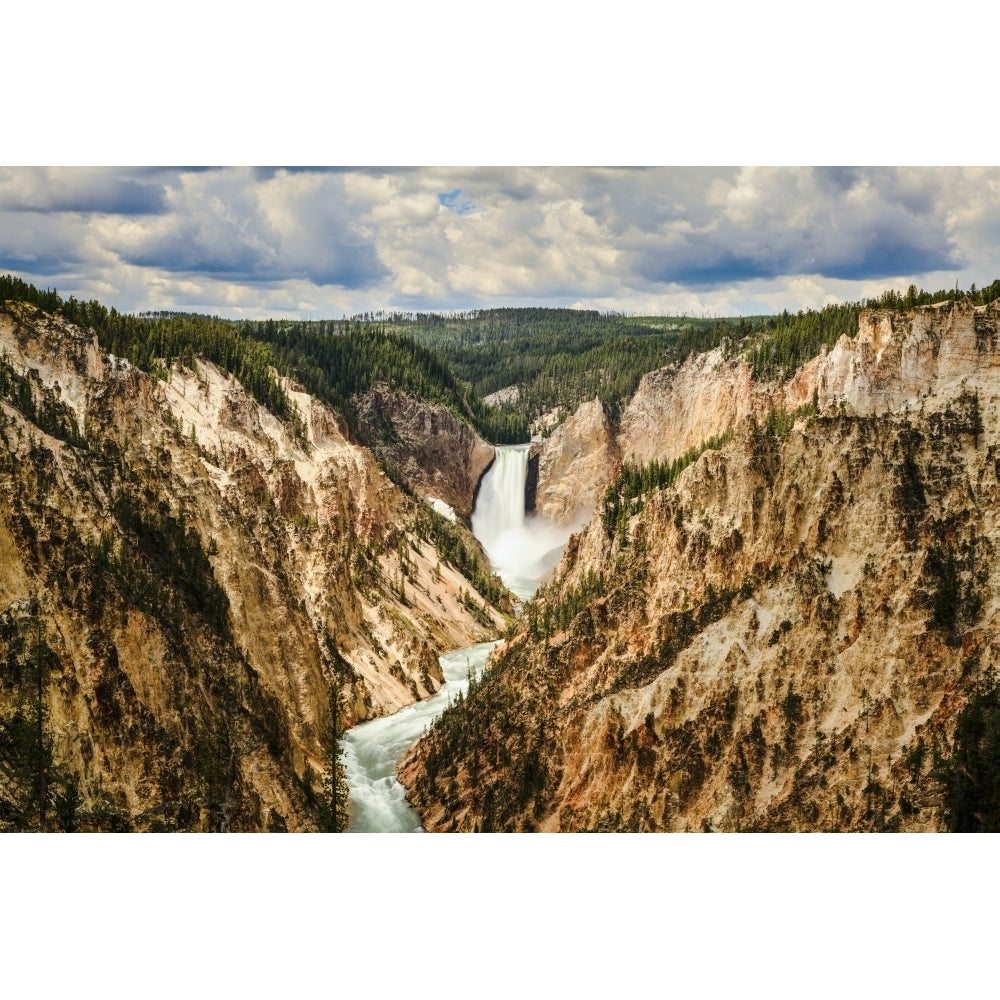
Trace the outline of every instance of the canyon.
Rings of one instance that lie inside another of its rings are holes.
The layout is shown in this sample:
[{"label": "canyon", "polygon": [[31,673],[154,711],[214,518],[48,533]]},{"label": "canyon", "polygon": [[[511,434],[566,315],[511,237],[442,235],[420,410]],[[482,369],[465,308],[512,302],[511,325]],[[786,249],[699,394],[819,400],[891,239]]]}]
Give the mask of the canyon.
[{"label": "canyon", "polygon": [[[5,392],[0,407],[0,481],[6,501],[0,514],[0,699],[11,754],[30,772],[27,778],[8,768],[0,772],[0,822],[21,823],[32,799],[31,754],[17,741],[30,720],[45,729],[44,752],[66,816],[57,822],[84,829],[316,829],[334,686],[341,705],[337,728],[387,714],[436,692],[443,682],[439,654],[487,639],[505,626],[505,611],[491,603],[455,565],[488,566],[473,535],[391,481],[368,449],[346,439],[341,417],[285,379],[282,383],[300,416],[304,434],[278,419],[210,361],[174,366],[158,380],[101,350],[94,334],[25,303],[7,302],[0,309],[0,352]],[[445,539],[451,560],[437,551]]]},{"label": "canyon", "polygon": [[444,654],[504,638],[461,699],[404,756],[399,779],[426,830],[940,830],[947,820],[935,763],[948,754],[960,714],[994,662],[1000,618],[1000,564],[996,561],[1000,371],[996,308],[961,300],[905,311],[863,310],[857,330],[795,370],[765,382],[731,343],[646,374],[613,417],[594,399],[518,453],[517,524],[546,529],[528,542],[545,585],[527,584],[517,599],[498,585],[502,531],[483,531],[482,482],[509,462],[448,407],[378,384],[353,401],[358,430],[290,377],[277,379],[298,420],[281,420],[214,362],[193,357],[148,374],[103,350],[93,332],[22,301],[0,304],[0,479],[7,501],[0,515],[0,704],[6,759],[27,764],[0,768],[0,826],[23,829],[37,794],[36,771],[55,789],[43,828],[106,830],[309,830],[322,828],[333,739],[346,729],[429,701],[446,683]]}]

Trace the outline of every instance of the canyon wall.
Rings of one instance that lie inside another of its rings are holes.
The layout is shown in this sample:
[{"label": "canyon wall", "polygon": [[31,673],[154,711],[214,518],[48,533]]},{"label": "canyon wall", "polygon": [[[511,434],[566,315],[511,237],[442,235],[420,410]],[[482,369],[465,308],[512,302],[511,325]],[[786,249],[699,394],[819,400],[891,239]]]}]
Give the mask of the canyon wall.
[{"label": "canyon wall", "polygon": [[[330,719],[330,689],[336,683],[344,698],[342,725],[391,712],[438,689],[442,680],[437,654],[493,636],[505,624],[502,614],[475,595],[475,585],[438,552],[437,540],[480,559],[478,543],[459,525],[450,525],[391,483],[368,450],[344,439],[337,415],[287,381],[283,385],[302,416],[306,433],[299,437],[211,363],[173,368],[162,382],[101,351],[94,335],[26,304],[7,303],[0,310],[0,472],[5,502],[0,512],[0,648],[0,734],[14,754],[26,719],[41,717],[50,742],[51,764],[83,825],[93,829],[315,829]],[[0,823],[9,820],[22,789],[7,771],[0,775]],[[26,687],[34,658],[45,665],[41,696]]]},{"label": "canyon wall", "polygon": [[[632,458],[676,458],[695,443],[682,419],[708,436],[732,429],[731,442],[694,460],[671,484],[618,495],[614,509],[599,507],[585,530],[571,540],[554,582],[540,592],[482,681],[409,756],[402,775],[428,829],[654,830],[937,830],[945,826],[941,784],[933,776],[933,759],[947,754],[958,714],[1000,651],[1000,560],[997,555],[1000,427],[1000,364],[995,335],[998,310],[959,303],[899,315],[864,313],[857,337],[844,339],[781,385],[754,385],[742,363],[716,353],[647,377],[622,421],[621,451]],[[790,410],[816,397],[820,413],[770,430],[762,417],[776,404]]]},{"label": "canyon wall", "polygon": [[597,400],[585,404],[540,446],[538,494],[538,511],[566,525],[592,509],[620,459],[638,464],[674,460],[713,437],[731,430],[746,416],[763,422],[776,407],[791,411],[815,400],[821,409],[843,406],[855,414],[898,412],[909,406],[918,408],[924,396],[952,391],[956,383],[973,377],[995,364],[998,314],[996,305],[976,308],[969,300],[921,307],[903,315],[874,309],[862,311],[856,336],[841,338],[832,350],[813,359],[785,381],[757,382],[745,358],[728,356],[722,348],[689,357],[687,361],[645,374],[614,430],[608,431]]},{"label": "canyon wall", "polygon": [[583,404],[538,447],[538,468],[533,510],[548,521],[563,526],[568,526],[589,516],[595,508],[607,482],[619,460],[619,452],[601,402],[596,399]]},{"label": "canyon wall", "polygon": [[470,427],[446,408],[377,386],[355,400],[358,416],[360,441],[369,447],[384,466],[392,470],[425,499],[441,499],[467,520],[472,514],[476,491],[481,477],[493,460],[495,450],[480,438]]}]

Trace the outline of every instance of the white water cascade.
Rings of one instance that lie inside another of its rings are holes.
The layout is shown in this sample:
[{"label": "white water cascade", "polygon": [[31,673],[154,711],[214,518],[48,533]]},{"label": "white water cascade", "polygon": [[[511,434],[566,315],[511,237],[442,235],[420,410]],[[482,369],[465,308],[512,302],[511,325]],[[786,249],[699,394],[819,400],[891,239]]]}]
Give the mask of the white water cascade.
[{"label": "white water cascade", "polygon": [[473,532],[483,545],[490,559],[493,570],[499,574],[508,588],[523,600],[530,598],[545,575],[556,566],[571,529],[560,529],[537,517],[525,515],[525,490],[528,470],[529,444],[497,448],[495,461],[482,480],[472,521]]},{"label": "white water cascade", "polygon": [[[396,777],[396,769],[409,748],[460,692],[467,690],[469,677],[478,675],[499,640],[448,653],[439,658],[446,682],[433,697],[406,707],[391,716],[366,722],[349,730],[341,743],[349,794],[352,832],[418,832],[423,830],[418,816],[405,799],[405,790]],[[492,566],[510,590],[523,600],[530,598],[545,575],[555,566],[572,529],[555,527],[524,512],[529,445],[496,448],[496,459],[482,480],[472,521],[473,531],[488,554]]]},{"label": "white water cascade", "polygon": [[498,640],[443,655],[439,658],[446,682],[432,697],[413,704],[392,715],[361,724],[349,730],[341,742],[346,777],[349,790],[351,832],[423,832],[419,817],[406,800],[405,790],[396,777],[396,770],[406,752],[458,694],[467,691],[470,676],[478,676],[490,652],[499,644]]}]

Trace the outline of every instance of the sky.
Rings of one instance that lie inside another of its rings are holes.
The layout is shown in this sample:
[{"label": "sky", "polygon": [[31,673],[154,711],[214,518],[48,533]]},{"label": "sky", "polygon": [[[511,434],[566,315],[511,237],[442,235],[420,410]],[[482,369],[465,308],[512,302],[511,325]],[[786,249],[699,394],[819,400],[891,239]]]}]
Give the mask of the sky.
[{"label": "sky", "polygon": [[[44,56],[31,44],[9,46],[4,74],[19,87],[0,139],[0,175],[0,272],[126,311],[179,309],[236,317],[334,318],[379,310],[443,311],[514,305],[567,306],[641,314],[734,315],[812,308],[916,285],[930,290],[988,284],[1000,275],[1000,169],[921,163],[984,164],[995,158],[984,95],[995,89],[985,41],[998,17],[965,0],[950,6],[948,26],[976,24],[951,46],[921,18],[900,17],[895,5],[845,0],[835,18],[803,19],[800,5],[780,0],[674,9],[653,19],[642,0],[623,0],[599,17],[529,0],[470,11],[452,0],[385,3],[328,12],[321,24],[307,0],[286,0],[280,11],[250,3],[235,19],[226,5],[179,0],[168,17],[113,0],[83,7],[55,0],[47,16]],[[9,38],[34,38],[37,15],[15,6],[4,23]],[[882,167],[706,167],[698,164],[841,164],[882,163]],[[191,164],[334,164],[325,168],[184,167]]]},{"label": "sky", "polygon": [[512,305],[564,306],[645,314],[731,315],[811,308],[916,284],[927,289],[987,284],[1000,275],[1000,168],[904,167],[578,167],[116,168],[64,166],[0,168],[0,270],[78,298],[95,298],[122,311],[181,309],[230,316],[324,318],[382,309],[441,311]]}]

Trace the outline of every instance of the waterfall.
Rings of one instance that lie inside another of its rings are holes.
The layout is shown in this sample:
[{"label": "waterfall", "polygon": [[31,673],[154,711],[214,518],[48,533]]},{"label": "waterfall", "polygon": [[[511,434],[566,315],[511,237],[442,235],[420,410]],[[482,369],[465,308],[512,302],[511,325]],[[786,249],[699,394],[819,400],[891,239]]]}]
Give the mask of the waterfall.
[{"label": "waterfall", "polygon": [[525,493],[530,445],[496,447],[496,459],[483,478],[472,517],[473,532],[482,544],[490,559],[493,570],[499,574],[509,589],[523,599],[529,599],[543,578],[556,564],[570,533],[569,529],[558,528],[535,516],[525,516]]},{"label": "waterfall", "polygon": [[496,540],[505,532],[523,530],[525,523],[525,490],[528,466],[529,446],[496,447],[495,461],[485,475],[481,483],[472,520],[473,531],[483,543]]}]

